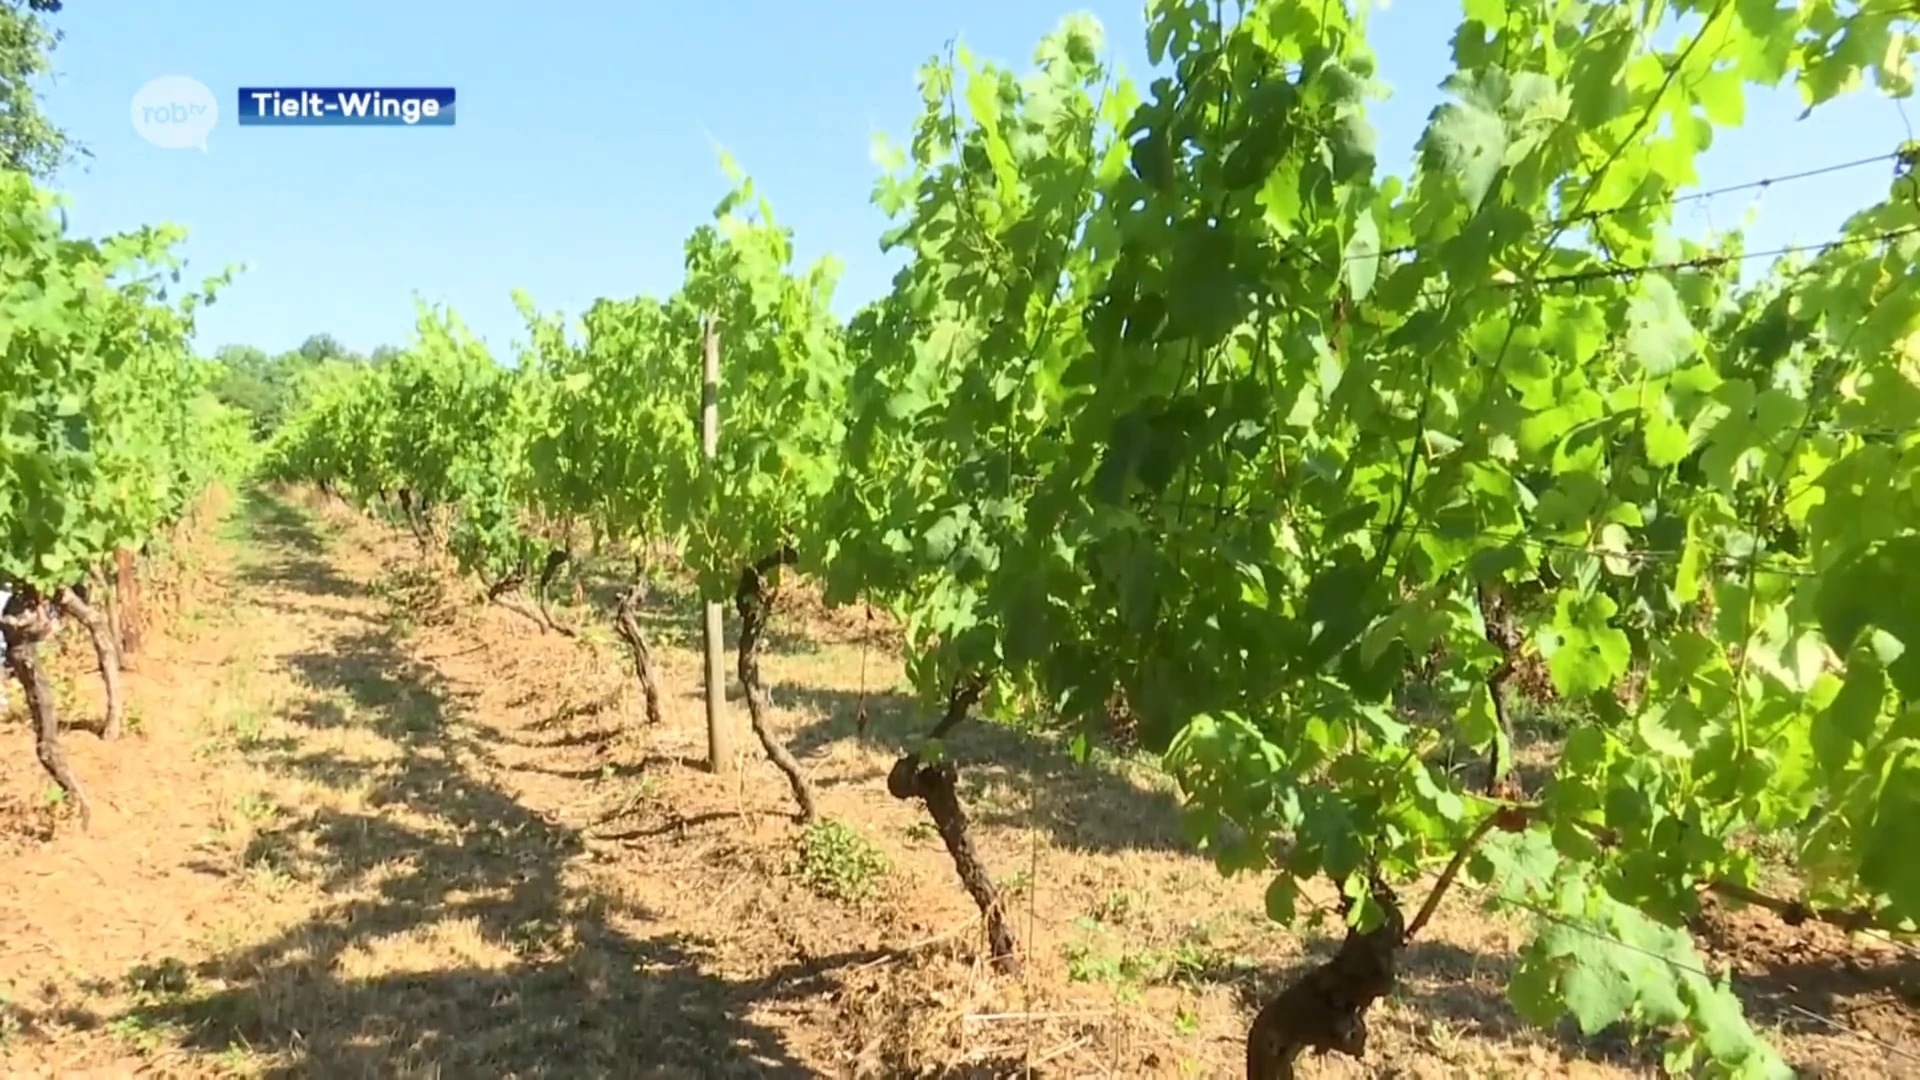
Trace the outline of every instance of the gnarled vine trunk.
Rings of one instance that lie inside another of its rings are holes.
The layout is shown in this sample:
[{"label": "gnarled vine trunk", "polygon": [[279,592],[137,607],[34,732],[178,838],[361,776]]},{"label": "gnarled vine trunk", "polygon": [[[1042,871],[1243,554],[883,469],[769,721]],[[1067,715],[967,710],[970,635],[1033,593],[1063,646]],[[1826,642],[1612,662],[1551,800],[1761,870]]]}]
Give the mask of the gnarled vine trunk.
[{"label": "gnarled vine trunk", "polygon": [[647,723],[657,725],[663,722],[659,689],[649,645],[638,620],[637,612],[646,595],[647,583],[645,574],[637,572],[633,584],[620,601],[615,611],[615,627],[632,652],[636,675],[643,692]]},{"label": "gnarled vine trunk", "polygon": [[36,757],[73,804],[83,829],[91,827],[91,809],[84,791],[67,762],[59,741],[59,724],[51,686],[38,654],[39,645],[54,631],[44,603],[34,590],[24,586],[11,597],[0,621],[0,635],[4,636],[6,665],[21,687],[34,726]]},{"label": "gnarled vine trunk", "polygon": [[511,612],[519,615],[538,625],[544,631],[553,628],[543,611],[528,606],[512,595],[526,580],[526,567],[523,563],[514,567],[496,581],[488,581],[483,570],[478,576],[486,587],[488,600]]},{"label": "gnarled vine trunk", "polygon": [[398,500],[409,528],[422,548],[426,549],[430,544],[430,537],[424,522],[422,509],[416,504],[412,490],[408,487],[400,487],[397,492]]},{"label": "gnarled vine trunk", "polygon": [[[1349,927],[1346,939],[1333,957],[1305,973],[1267,1003],[1252,1021],[1246,1040],[1246,1080],[1294,1080],[1296,1058],[1307,1049],[1338,1052],[1362,1061],[1368,1035],[1365,1015],[1373,1003],[1391,992],[1396,982],[1396,961],[1405,944],[1405,925],[1395,894],[1375,875],[1369,875],[1372,899],[1386,915],[1373,929],[1362,931]],[[1342,913],[1351,912],[1352,900],[1342,896]]]},{"label": "gnarled vine trunk", "polygon": [[55,597],[59,608],[86,628],[95,652],[104,690],[105,710],[100,735],[104,740],[119,739],[123,729],[124,706],[121,688],[119,660],[108,621],[71,587],[62,587]]},{"label": "gnarled vine trunk", "polygon": [[104,563],[91,567],[88,572],[89,598],[96,603],[114,643],[117,668],[122,672],[129,670],[129,663],[120,644],[122,640],[120,607],[113,584]]},{"label": "gnarled vine trunk", "polygon": [[743,571],[736,588],[735,605],[742,622],[737,654],[737,670],[747,701],[751,727],[768,757],[787,779],[799,808],[799,821],[810,824],[818,817],[811,786],[795,759],[775,738],[769,724],[770,699],[760,677],[759,654],[764,643],[765,629],[777,592],[767,579],[776,568],[795,565],[798,553],[785,546],[780,551],[762,558]]},{"label": "gnarled vine trunk", "polygon": [[[963,885],[982,913],[988,939],[990,956],[998,970],[1007,973],[1017,972],[1020,966],[1015,939],[1008,925],[1002,899],[971,840],[969,821],[957,793],[957,769],[949,758],[932,764],[923,764],[917,752],[899,758],[887,775],[888,792],[897,799],[921,798],[947,849]],[[963,719],[982,693],[979,684],[964,679],[951,690],[945,715],[926,738],[939,739]]]},{"label": "gnarled vine trunk", "polygon": [[554,618],[550,609],[550,589],[553,578],[571,559],[570,552],[560,548],[553,548],[547,555],[537,582],[535,600],[539,611],[547,627],[566,636],[577,637],[577,632],[571,627],[563,624]]}]

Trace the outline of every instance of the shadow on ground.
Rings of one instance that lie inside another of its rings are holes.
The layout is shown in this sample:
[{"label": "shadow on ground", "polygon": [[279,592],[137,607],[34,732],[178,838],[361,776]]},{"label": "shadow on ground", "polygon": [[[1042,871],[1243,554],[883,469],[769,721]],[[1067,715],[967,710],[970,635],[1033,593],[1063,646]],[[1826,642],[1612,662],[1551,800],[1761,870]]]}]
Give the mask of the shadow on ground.
[{"label": "shadow on ground", "polygon": [[1860,1044],[1885,1048],[1906,1067],[1920,1063],[1911,1049],[1920,1039],[1920,1023],[1914,1010],[1920,1006],[1920,954],[1873,934],[1852,940],[1845,932],[1813,920],[1793,926],[1769,912],[1711,900],[1691,925],[1697,941],[1709,954],[1732,963],[1734,988],[1752,1016],[1793,1034],[1812,1036],[1843,1035]]},{"label": "shadow on ground", "polygon": [[328,559],[325,539],[309,520],[293,507],[256,489],[244,493],[240,510],[247,533],[254,542],[274,554],[271,558],[248,562],[238,570],[238,583],[258,589],[288,589],[304,598],[355,596],[355,585],[340,575]]},{"label": "shadow on ground", "polygon": [[[400,750],[397,756],[361,759],[296,743],[281,750],[269,764],[352,794],[330,807],[260,835],[248,857],[274,872],[313,884],[331,899],[309,918],[202,965],[193,988],[115,1021],[176,1025],[189,1047],[216,1054],[239,1047],[276,1054],[284,1063],[272,1075],[347,1077],[403,1075],[426,1066],[445,1076],[811,1076],[776,1034],[743,1018],[759,1003],[819,994],[824,973],[872,955],[824,956],[753,981],[728,981],[701,971],[709,943],[674,933],[645,934],[649,912],[618,905],[578,883],[568,864],[582,851],[578,837],[532,813],[479,773],[478,754],[434,673],[410,660],[387,633],[352,632],[289,661],[316,690],[351,704],[292,714],[291,722],[317,727],[356,724]],[[249,508],[258,561],[249,579],[288,591],[295,606],[356,593],[324,560],[325,544],[296,512],[263,500]]]},{"label": "shadow on ground", "polygon": [[1563,1061],[1603,1062],[1635,1070],[1657,1069],[1661,1061],[1658,1037],[1635,1043],[1624,1028],[1613,1028],[1585,1037],[1570,1017],[1548,1029],[1536,1028],[1520,1018],[1502,990],[1512,979],[1515,957],[1473,951],[1442,941],[1415,941],[1402,953],[1402,975],[1395,997],[1430,1022],[1443,1027],[1456,1037],[1474,1037],[1507,1040],[1532,1036],[1545,1039]]},{"label": "shadow on ground", "polygon": [[[972,718],[954,729],[943,742],[960,769],[962,794],[971,817],[982,826],[1044,829],[1064,848],[1106,852],[1150,850],[1192,851],[1181,826],[1180,812],[1170,792],[1136,783],[1105,762],[1078,763],[1055,739]],[[895,692],[859,694],[845,691],[775,683],[768,688],[775,705],[821,717],[792,734],[788,747],[802,758],[840,741],[861,741],[898,755],[916,747],[934,718],[910,696]],[[883,785],[884,770],[842,782]],[[858,728],[857,717],[863,705],[868,721],[864,734]]]},{"label": "shadow on ground", "polygon": [[[702,603],[697,591],[682,582],[657,575],[650,583],[644,600],[637,611],[638,621],[651,646],[699,652],[704,648]],[[630,580],[595,568],[579,574],[587,610],[575,607],[565,609],[575,623],[588,618],[611,626],[612,614],[631,585]],[[801,630],[782,626],[777,619],[767,629],[764,650],[767,655],[806,655],[821,652],[823,643]],[[739,621],[730,597],[723,602],[723,640],[730,671],[738,646]]]}]

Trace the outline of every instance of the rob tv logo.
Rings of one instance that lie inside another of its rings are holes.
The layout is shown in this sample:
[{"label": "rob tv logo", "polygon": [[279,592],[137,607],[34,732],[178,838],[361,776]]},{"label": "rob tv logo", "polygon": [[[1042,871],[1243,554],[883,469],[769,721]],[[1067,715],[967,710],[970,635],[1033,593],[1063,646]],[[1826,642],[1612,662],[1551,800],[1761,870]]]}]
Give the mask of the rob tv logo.
[{"label": "rob tv logo", "polygon": [[206,152],[208,135],[218,122],[219,108],[216,98],[205,84],[187,76],[166,76],[147,82],[132,98],[130,114],[135,131],[146,141],[166,149],[197,148]]}]

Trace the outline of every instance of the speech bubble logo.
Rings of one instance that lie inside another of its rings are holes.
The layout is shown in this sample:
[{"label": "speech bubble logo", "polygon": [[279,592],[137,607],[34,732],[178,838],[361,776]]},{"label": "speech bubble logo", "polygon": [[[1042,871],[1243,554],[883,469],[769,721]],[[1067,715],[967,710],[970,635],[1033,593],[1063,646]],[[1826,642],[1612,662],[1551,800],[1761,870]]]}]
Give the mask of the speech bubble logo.
[{"label": "speech bubble logo", "polygon": [[165,149],[207,148],[207,137],[218,121],[219,107],[215,96],[205,84],[187,76],[164,76],[148,82],[137,91],[131,102],[131,119],[136,132],[148,142]]}]

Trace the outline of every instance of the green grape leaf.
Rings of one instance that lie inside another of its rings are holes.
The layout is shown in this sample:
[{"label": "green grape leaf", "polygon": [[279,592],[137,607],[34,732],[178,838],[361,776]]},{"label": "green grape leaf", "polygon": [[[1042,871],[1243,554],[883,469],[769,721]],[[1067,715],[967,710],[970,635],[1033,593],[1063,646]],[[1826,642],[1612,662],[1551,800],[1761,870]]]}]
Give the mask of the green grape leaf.
[{"label": "green grape leaf", "polygon": [[1504,80],[1496,70],[1480,76],[1477,81],[1459,73],[1449,77],[1444,86],[1456,99],[1436,108],[1422,141],[1423,167],[1456,177],[1469,207],[1476,209],[1484,202],[1504,164],[1507,145],[1506,129],[1500,106],[1506,95]]},{"label": "green grape leaf", "polygon": [[1691,358],[1695,351],[1695,330],[1689,322],[1673,284],[1661,275],[1644,275],[1640,281],[1640,288],[1628,303],[1626,345],[1627,351],[1646,373],[1655,377],[1667,374]]},{"label": "green grape leaf", "polygon": [[1345,248],[1343,263],[1353,300],[1362,302],[1371,294],[1379,267],[1381,250],[1379,234],[1371,213],[1363,211],[1355,220],[1353,233]]},{"label": "green grape leaf", "polygon": [[1583,596],[1573,591],[1563,589],[1556,603],[1554,628],[1560,639],[1548,658],[1550,675],[1558,692],[1568,698],[1582,697],[1606,688],[1626,671],[1631,649],[1625,632],[1608,624],[1617,611],[1615,600],[1603,594]]}]

